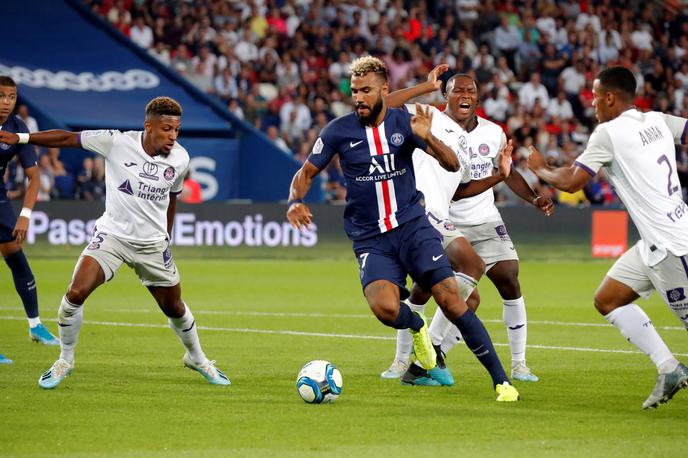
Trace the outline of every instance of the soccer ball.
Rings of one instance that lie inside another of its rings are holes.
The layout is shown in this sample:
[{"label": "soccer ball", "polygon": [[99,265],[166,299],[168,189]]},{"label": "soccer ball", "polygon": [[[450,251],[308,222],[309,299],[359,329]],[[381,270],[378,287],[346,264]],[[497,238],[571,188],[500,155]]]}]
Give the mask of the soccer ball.
[{"label": "soccer ball", "polygon": [[296,382],[296,387],[299,394],[305,402],[316,404],[333,402],[338,398],[342,391],[343,382],[341,373],[334,365],[327,361],[321,360],[316,360],[308,363],[302,368],[297,377]]}]

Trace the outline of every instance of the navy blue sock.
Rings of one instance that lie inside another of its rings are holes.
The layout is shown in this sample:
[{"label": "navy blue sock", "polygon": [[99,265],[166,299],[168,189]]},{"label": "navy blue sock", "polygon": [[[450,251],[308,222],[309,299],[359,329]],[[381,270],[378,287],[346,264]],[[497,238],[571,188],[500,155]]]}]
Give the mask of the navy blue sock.
[{"label": "navy blue sock", "polygon": [[421,329],[424,323],[418,314],[412,311],[408,305],[402,302],[400,305],[399,313],[396,319],[390,326],[396,329],[405,329],[409,328],[415,331],[417,331]]},{"label": "navy blue sock", "polygon": [[468,309],[464,314],[453,322],[459,329],[468,347],[488,371],[495,386],[504,382],[510,382],[499,359],[495,351],[490,337],[483,324],[480,319],[476,316],[472,310]]},{"label": "navy blue sock", "polygon": [[20,250],[4,258],[11,271],[16,289],[22,301],[26,314],[28,318],[35,318],[39,316],[36,283],[32,272],[23,251]]}]

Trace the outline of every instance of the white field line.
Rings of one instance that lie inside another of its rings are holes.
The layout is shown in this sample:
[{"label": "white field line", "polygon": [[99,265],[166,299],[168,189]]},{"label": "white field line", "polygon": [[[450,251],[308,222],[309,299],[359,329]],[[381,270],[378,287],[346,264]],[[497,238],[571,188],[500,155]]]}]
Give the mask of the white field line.
[{"label": "white field line", "polygon": [[[222,310],[198,310],[194,308],[192,313],[202,315],[246,316],[266,317],[324,318],[374,319],[372,313],[363,314],[361,313],[310,313],[288,312],[253,312]],[[534,320],[528,320],[528,324],[532,324],[554,326],[572,326],[596,328],[605,328],[611,326],[609,323],[578,323],[570,321]],[[115,309],[106,311],[109,313],[149,313],[160,314],[159,309]],[[666,331],[684,331],[687,329],[682,326],[656,326],[656,328]],[[0,311],[17,311],[17,307],[0,307]],[[482,323],[502,323],[502,320],[493,320],[483,319]]]},{"label": "white field line", "polygon": [[[396,340],[396,336],[383,336],[331,333],[309,332],[286,330],[275,330],[244,328],[232,328],[216,327],[198,326],[199,330],[207,331],[264,334],[335,338],[367,340],[375,340],[392,341]],[[581,347],[535,345],[530,344],[527,347],[531,349],[538,349],[583,352],[609,353],[624,354],[642,354],[641,352],[630,350],[606,349]],[[122,327],[134,327],[164,329],[169,329],[168,325],[160,324],[138,323],[84,320],[83,324]],[[25,321],[26,317],[6,316],[1,316],[0,320],[4,320]],[[493,342],[495,346],[504,347],[508,347],[510,344]],[[688,354],[678,353],[673,353],[677,356],[688,356]],[[56,322],[56,319],[42,319],[43,321]]]},{"label": "white field line", "polygon": [[[318,313],[282,312],[261,312],[237,311],[198,310],[194,308],[192,313],[202,315],[241,316],[270,317],[291,317],[314,318],[332,318],[355,319],[374,319],[372,313],[366,314],[352,314]],[[528,325],[544,325],[578,327],[610,327],[611,325],[605,322],[600,323],[568,322],[548,320],[528,320]],[[156,309],[108,309],[106,313],[139,313],[146,314],[150,313],[159,314],[162,313]],[[679,326],[656,326],[657,329],[671,331],[685,331],[686,328]],[[502,320],[490,319],[481,319],[485,323],[502,323]],[[17,307],[0,307],[0,311],[17,311]]]}]

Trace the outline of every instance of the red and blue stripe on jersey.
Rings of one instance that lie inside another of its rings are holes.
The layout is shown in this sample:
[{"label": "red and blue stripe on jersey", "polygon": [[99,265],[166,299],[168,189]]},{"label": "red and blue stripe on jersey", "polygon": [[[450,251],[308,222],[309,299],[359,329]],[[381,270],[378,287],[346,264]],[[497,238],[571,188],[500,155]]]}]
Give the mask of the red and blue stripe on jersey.
[{"label": "red and blue stripe on jersey", "polygon": [[423,215],[424,211],[420,204],[423,194],[416,190],[415,178],[411,155],[416,147],[425,148],[423,142],[413,135],[410,125],[411,114],[401,109],[388,109],[383,122],[378,126],[363,126],[353,112],[332,121],[324,128],[308,159],[312,163],[320,169],[324,168],[335,154],[339,154],[341,167],[347,184],[347,202],[344,215],[347,235],[353,240],[362,240],[391,230],[411,219]]}]

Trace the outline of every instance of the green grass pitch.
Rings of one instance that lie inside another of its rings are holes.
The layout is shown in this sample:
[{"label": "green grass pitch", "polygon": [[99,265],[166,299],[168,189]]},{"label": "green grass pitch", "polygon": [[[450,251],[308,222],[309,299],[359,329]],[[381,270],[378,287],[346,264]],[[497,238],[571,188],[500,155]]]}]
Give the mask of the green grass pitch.
[{"label": "green grass pitch", "polygon": [[[611,263],[522,261],[521,280],[529,316],[528,364],[542,380],[536,384],[516,383],[523,400],[512,404],[496,403],[487,374],[462,344],[447,356],[458,385],[450,388],[405,387],[378,377],[394,356],[394,332],[374,320],[360,291],[356,264],[351,256],[326,260],[229,260],[179,259],[184,298],[195,313],[205,351],[232,380],[230,388],[209,386],[200,375],[181,366],[182,348],[151,298],[127,267],[88,300],[73,373],[54,391],[43,391],[36,386],[39,377],[57,357],[58,349],[30,343],[22,309],[6,267],[0,268],[0,352],[12,358],[16,364],[0,367],[0,456],[392,456],[666,456],[679,454],[688,424],[688,391],[656,411],[642,411],[641,404],[654,385],[656,373],[650,361],[627,342],[593,310],[590,297]],[[344,377],[344,393],[332,405],[308,405],[299,399],[294,380],[302,365],[312,359],[327,359],[338,366]],[[62,259],[29,258],[37,277],[42,316],[49,328],[56,332],[55,315],[77,255]],[[656,295],[641,303],[673,351],[688,362],[688,335]],[[505,330],[501,320],[501,303],[489,280],[481,281],[482,304],[478,314],[485,322],[505,366],[510,362]]]}]

